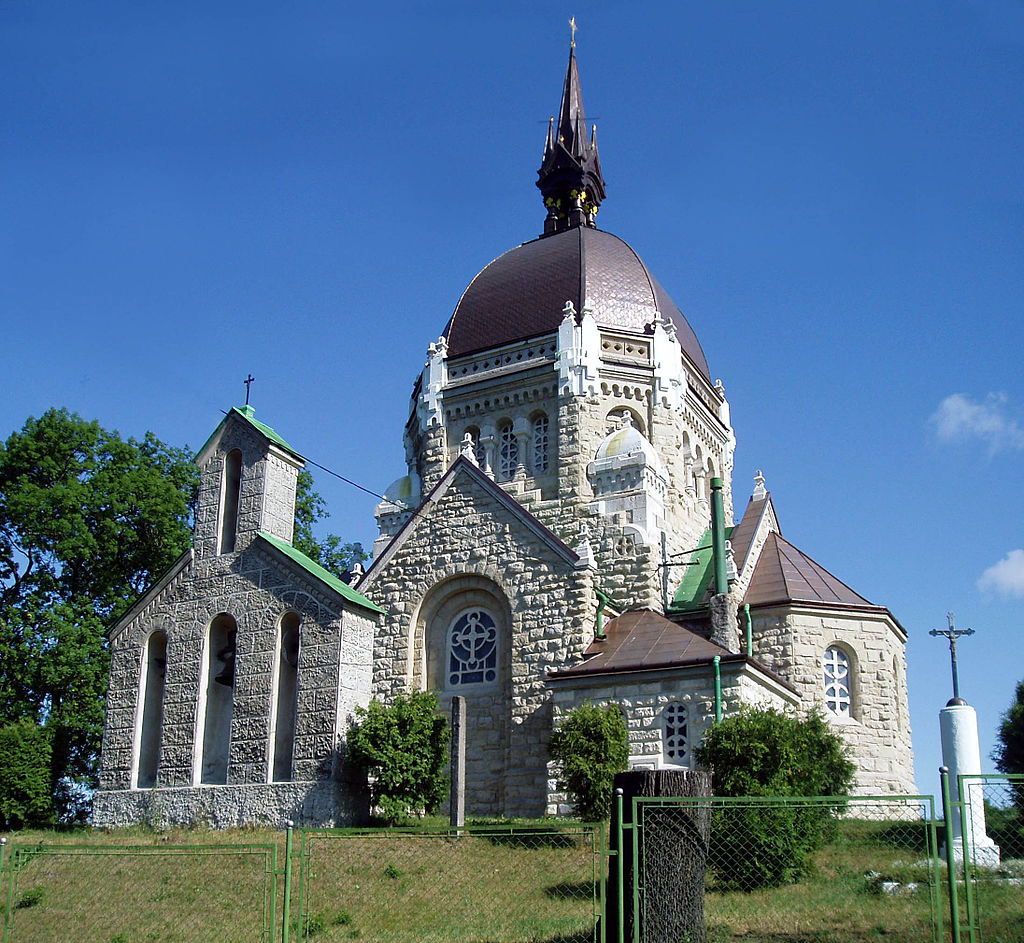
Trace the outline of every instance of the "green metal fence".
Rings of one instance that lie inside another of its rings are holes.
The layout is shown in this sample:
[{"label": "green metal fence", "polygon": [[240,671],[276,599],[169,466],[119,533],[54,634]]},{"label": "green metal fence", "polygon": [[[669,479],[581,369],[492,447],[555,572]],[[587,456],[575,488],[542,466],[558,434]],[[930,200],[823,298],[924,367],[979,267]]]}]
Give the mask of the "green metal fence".
[{"label": "green metal fence", "polygon": [[1020,943],[1024,938],[1024,776],[971,775],[960,776],[952,816],[959,825],[952,836],[954,859],[963,864],[963,883],[956,882],[963,892],[965,906],[961,908],[962,926],[961,939],[973,943]]},{"label": "green metal fence", "polygon": [[[622,846],[631,849],[632,901],[624,900],[623,937],[636,943],[699,937],[706,930],[708,940],[781,941],[814,940],[823,943],[893,939],[908,943],[937,943],[943,938],[942,893],[932,798],[919,796],[853,798],[634,798]],[[665,907],[665,882],[679,869],[704,872],[703,927],[688,928],[685,907]]]},{"label": "green metal fence", "polygon": [[297,925],[302,937],[328,941],[355,939],[393,943],[428,941],[486,941],[492,943],[600,943],[605,861],[601,826],[543,827],[304,831],[301,842],[301,907]]},{"label": "green metal fence", "polygon": [[[183,941],[338,941],[512,943],[627,943],[742,940],[746,943],[855,943],[891,939],[906,943],[1022,943],[1024,939],[1024,776],[973,776],[946,787],[945,816],[937,817],[932,797],[814,798],[637,798],[628,803],[623,828],[613,830],[608,850],[603,826],[545,824],[532,826],[300,831],[262,841],[198,845],[165,843],[158,834],[133,837],[137,844],[103,845],[55,837],[53,842],[0,844],[0,943]],[[678,917],[697,909],[700,928],[682,933]]]},{"label": "green metal fence", "polygon": [[139,941],[209,941],[213,943],[269,943],[274,938],[276,893],[277,847],[271,844],[199,846],[129,846],[21,844],[16,842],[0,850],[0,897],[3,913],[2,943],[135,943]]}]

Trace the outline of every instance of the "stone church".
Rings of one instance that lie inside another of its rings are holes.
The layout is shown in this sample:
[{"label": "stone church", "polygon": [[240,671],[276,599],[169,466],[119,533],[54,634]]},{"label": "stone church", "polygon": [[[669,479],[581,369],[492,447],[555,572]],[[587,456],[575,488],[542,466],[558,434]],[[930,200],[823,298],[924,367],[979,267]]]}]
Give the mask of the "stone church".
[{"label": "stone church", "polygon": [[566,713],[583,702],[616,703],[625,713],[634,768],[688,767],[707,727],[748,703],[803,712],[818,707],[849,742],[861,793],[914,793],[905,660],[906,631],[885,607],[870,603],[785,538],[761,473],[740,510],[734,510],[732,426],[723,384],[713,379],[695,332],[668,294],[625,240],[595,227],[605,188],[594,131],[586,126],[575,52],[571,48],[558,117],[551,119],[537,182],[543,205],[543,234],[489,263],[466,288],[415,382],[404,437],[407,468],[375,510],[380,533],[369,569],[349,586],[291,546],[296,477],[303,458],[246,406],[231,410],[197,456],[202,479],[193,546],[111,632],[112,666],[94,823],[105,826],[141,820],[347,824],[359,815],[358,791],[345,779],[344,734],[355,706],[405,690],[434,689],[445,711],[456,694],[467,703],[467,812],[471,815],[537,816],[567,810],[546,758],[547,739]]}]

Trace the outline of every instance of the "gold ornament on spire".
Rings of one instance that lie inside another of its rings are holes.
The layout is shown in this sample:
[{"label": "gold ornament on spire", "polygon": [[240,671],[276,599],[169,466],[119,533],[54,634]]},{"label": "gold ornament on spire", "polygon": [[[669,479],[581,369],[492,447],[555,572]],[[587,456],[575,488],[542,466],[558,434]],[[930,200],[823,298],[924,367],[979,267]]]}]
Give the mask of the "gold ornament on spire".
[{"label": "gold ornament on spire", "polygon": [[577,29],[577,27],[574,16],[570,19],[569,23],[571,31],[571,48],[575,48],[575,36]]}]

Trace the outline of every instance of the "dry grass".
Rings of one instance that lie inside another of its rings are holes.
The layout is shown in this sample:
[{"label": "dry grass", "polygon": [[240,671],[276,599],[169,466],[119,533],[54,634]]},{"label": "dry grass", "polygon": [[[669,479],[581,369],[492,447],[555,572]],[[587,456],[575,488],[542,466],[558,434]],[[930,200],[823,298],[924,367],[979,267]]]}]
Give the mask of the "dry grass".
[{"label": "dry grass", "polygon": [[[309,939],[331,943],[342,941],[457,941],[461,943],[583,943],[595,937],[595,834],[579,828],[565,833],[535,824],[529,832],[493,831],[453,837],[436,828],[412,832],[308,832],[302,845],[296,835],[292,892],[293,940],[303,928]],[[8,837],[27,853],[13,884],[5,873],[0,904],[14,903],[9,943],[65,942],[108,943],[280,940],[284,881],[267,873],[284,867],[284,834],[267,830],[130,830],[113,832],[27,832]],[[817,855],[815,873],[798,885],[748,893],[708,893],[709,943],[742,940],[746,943],[930,943],[932,913],[922,829],[844,821],[838,840]],[[1024,887],[998,877],[977,884],[985,943],[1024,942]],[[891,878],[904,884],[919,881],[916,892],[904,887],[895,895],[882,892],[881,881]],[[300,885],[299,852],[305,853],[309,879],[304,890]],[[943,920],[948,924],[943,875],[939,875]]]}]

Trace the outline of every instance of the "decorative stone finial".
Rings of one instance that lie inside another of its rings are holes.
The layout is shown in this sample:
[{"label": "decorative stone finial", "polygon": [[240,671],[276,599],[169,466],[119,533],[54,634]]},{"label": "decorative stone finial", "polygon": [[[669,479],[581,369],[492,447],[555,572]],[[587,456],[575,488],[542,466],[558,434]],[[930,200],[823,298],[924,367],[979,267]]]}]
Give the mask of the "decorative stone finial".
[{"label": "decorative stone finial", "polygon": [[596,569],[596,560],[592,546],[590,542],[590,532],[588,527],[585,522],[581,522],[578,540],[575,549],[579,559],[576,565],[577,570],[587,568]]},{"label": "decorative stone finial", "polygon": [[754,500],[759,500],[765,498],[767,494],[765,486],[765,479],[760,469],[756,471],[755,478],[755,488],[752,496]]},{"label": "decorative stone finial", "polygon": [[563,312],[563,320],[572,319],[574,322],[576,318],[576,310],[572,300],[567,300],[562,310]]},{"label": "decorative stone finial", "polygon": [[460,449],[460,456],[465,458],[473,464],[479,466],[475,449],[475,445],[471,433],[466,432],[461,440]]}]

